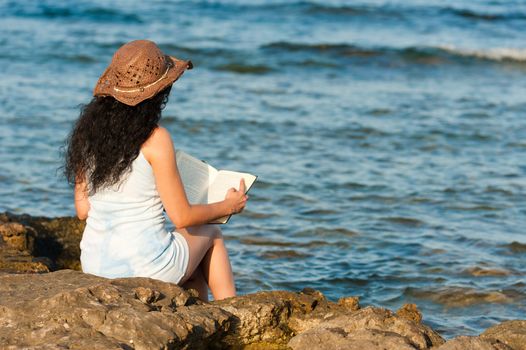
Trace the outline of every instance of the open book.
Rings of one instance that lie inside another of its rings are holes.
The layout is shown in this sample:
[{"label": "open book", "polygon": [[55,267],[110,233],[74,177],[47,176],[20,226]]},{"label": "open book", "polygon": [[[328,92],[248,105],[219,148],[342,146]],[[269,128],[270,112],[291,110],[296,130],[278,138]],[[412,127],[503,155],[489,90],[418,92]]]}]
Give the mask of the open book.
[{"label": "open book", "polygon": [[[210,165],[180,150],[176,150],[176,161],[186,194],[190,204],[207,204],[219,202],[225,199],[227,191],[231,188],[239,189],[240,178],[244,178],[247,193],[258,177],[251,174],[224,170],[218,170]],[[210,223],[226,224],[231,215],[227,215]]]}]

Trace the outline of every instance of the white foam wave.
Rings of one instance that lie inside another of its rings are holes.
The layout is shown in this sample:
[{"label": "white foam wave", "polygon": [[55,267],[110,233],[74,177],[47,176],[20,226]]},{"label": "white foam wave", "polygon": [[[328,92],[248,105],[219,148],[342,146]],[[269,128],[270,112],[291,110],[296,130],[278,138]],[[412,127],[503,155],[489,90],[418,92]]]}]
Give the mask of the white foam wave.
[{"label": "white foam wave", "polygon": [[469,57],[475,57],[489,60],[500,61],[511,61],[526,62],[526,48],[504,48],[476,49],[463,49],[452,46],[441,46],[439,48],[452,54]]}]

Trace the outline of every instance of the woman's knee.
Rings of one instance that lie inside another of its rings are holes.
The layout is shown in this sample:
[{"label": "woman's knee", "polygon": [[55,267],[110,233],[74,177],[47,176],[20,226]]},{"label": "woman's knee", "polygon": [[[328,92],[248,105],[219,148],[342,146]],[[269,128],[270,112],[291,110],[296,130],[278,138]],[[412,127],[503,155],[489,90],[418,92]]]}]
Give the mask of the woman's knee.
[{"label": "woman's knee", "polygon": [[215,240],[216,239],[223,239],[222,231],[219,225],[207,225],[210,226],[211,234],[211,238]]},{"label": "woman's knee", "polygon": [[208,238],[212,241],[216,239],[221,239],[223,238],[221,229],[220,229],[219,225],[209,224],[207,225],[202,225],[190,227],[188,228],[188,232],[193,235],[204,236]]}]

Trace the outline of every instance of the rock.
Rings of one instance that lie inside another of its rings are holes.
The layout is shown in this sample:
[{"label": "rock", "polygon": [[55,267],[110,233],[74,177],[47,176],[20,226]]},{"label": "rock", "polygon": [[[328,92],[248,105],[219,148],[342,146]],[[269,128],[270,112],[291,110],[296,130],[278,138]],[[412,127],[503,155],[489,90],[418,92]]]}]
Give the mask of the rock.
[{"label": "rock", "polygon": [[223,333],[229,329],[231,314],[213,305],[205,305],[176,285],[146,278],[117,279],[110,280],[71,270],[63,270],[56,272],[38,275],[0,275],[0,344],[17,348],[48,346],[52,348],[63,347],[78,347],[94,349],[121,349],[126,347],[140,349],[183,348],[205,349],[217,342]]},{"label": "rock", "polygon": [[479,336],[482,338],[488,340],[497,340],[507,345],[511,348],[515,350],[526,350],[526,320],[512,320],[510,321],[506,321],[494,326],[490,327]]},{"label": "rock", "polygon": [[307,291],[308,294],[279,291],[273,292],[262,292],[230,299],[214,302],[214,304],[231,313],[235,318],[232,325],[232,332],[227,336],[226,343],[237,346],[249,344],[264,344],[269,343],[286,344],[294,332],[289,323],[293,315],[300,318],[311,313],[320,305],[326,306],[327,302],[324,296],[318,291]]},{"label": "rock", "polygon": [[291,339],[288,346],[295,350],[298,349],[323,350],[328,349],[363,350],[383,350],[387,349],[392,350],[415,350],[416,348],[409,343],[407,339],[396,334],[377,330],[362,330],[348,334],[340,328],[331,328],[325,329],[315,328],[299,335]]},{"label": "rock", "polygon": [[416,289],[410,287],[406,289],[413,297],[425,299],[441,304],[446,307],[450,308],[471,306],[476,304],[499,303],[506,303],[513,302],[513,298],[500,291],[481,291],[473,288],[446,286],[444,287],[431,290],[423,289],[422,290]]},{"label": "rock", "polygon": [[513,242],[507,245],[506,245],[512,253],[517,254],[522,254],[526,253],[526,243],[516,242],[518,241],[513,241]]},{"label": "rock", "polygon": [[160,299],[160,292],[153,290],[149,288],[141,287],[136,287],[138,288],[134,288],[135,296],[144,303],[146,304],[150,304]]},{"label": "rock", "polygon": [[[438,346],[445,342],[442,337],[428,327],[396,315],[387,309],[368,307],[349,314],[344,314],[317,324],[311,328],[292,338],[288,345],[294,349],[301,349],[304,344],[314,344],[315,339],[338,338],[338,343],[345,349],[350,348],[355,349],[349,345],[359,339],[364,347],[367,343],[373,350],[377,345],[379,349],[383,347],[390,349],[427,349],[432,346]],[[323,341],[319,340],[319,349],[327,348]],[[380,338],[387,343],[377,342]]]},{"label": "rock", "polygon": [[[327,300],[322,293],[308,287],[299,292],[276,291],[255,293],[210,303],[202,303],[194,290],[186,291],[176,285],[148,278],[124,278],[110,280],[80,272],[79,246],[84,224],[75,218],[59,218],[53,219],[5,213],[0,216],[0,347],[11,349],[54,349],[59,348],[104,349],[183,349],[232,348],[257,349],[430,349],[459,349],[526,350],[526,321],[509,321],[490,328],[479,337],[458,337],[445,343],[441,336],[422,323],[422,316],[415,304],[405,304],[395,313],[383,308],[372,307],[360,308],[358,297],[341,297],[337,303]],[[438,297],[457,298],[447,290],[438,292]],[[487,300],[487,295],[474,295],[469,291],[467,297]]]},{"label": "rock", "polygon": [[[0,274],[0,343],[13,349],[37,348],[144,349],[194,349],[217,348],[278,349],[387,349],[400,350],[437,348],[445,341],[430,328],[415,321],[406,315],[375,307],[368,307],[356,311],[329,301],[319,292],[287,292],[283,291],[261,292],[210,303],[202,303],[192,291],[186,291],[176,285],[146,278],[125,278],[111,280],[71,270],[62,270],[45,274]],[[520,335],[523,323],[511,323],[488,331],[490,339],[471,337],[455,338],[438,349],[475,349],[508,350],[512,348],[495,338],[501,337],[511,339],[507,334]],[[417,310],[413,305],[400,308],[408,312]],[[520,344],[520,338],[513,338]]]},{"label": "rock", "polygon": [[0,236],[8,247],[22,251],[27,250],[32,251],[34,247],[34,231],[31,227],[27,227],[17,222],[7,222],[0,224]]},{"label": "rock", "polygon": [[28,215],[16,215],[4,212],[0,217],[0,255],[0,272],[15,273],[42,273],[66,267],[80,269],[80,250],[79,245],[83,229],[83,223],[74,218],[63,218],[53,219],[32,217]]},{"label": "rock", "polygon": [[408,320],[415,321],[413,322],[420,323],[422,320],[422,315],[415,304],[405,304],[397,310],[396,314],[399,316]]},{"label": "rock", "polygon": [[474,276],[478,277],[481,276],[503,276],[510,275],[510,271],[502,269],[495,268],[493,269],[489,269],[483,268],[476,266],[477,267],[472,267],[465,270],[464,269],[464,273]]},{"label": "rock", "polygon": [[338,300],[338,304],[342,306],[351,311],[356,311],[360,309],[359,301],[359,297],[352,296],[350,297],[345,297],[341,298]]},{"label": "rock", "polygon": [[50,271],[49,266],[50,263],[44,259],[36,258],[34,257],[26,251],[20,251],[16,248],[8,246],[0,235],[0,272],[9,273],[44,273]]},{"label": "rock", "polygon": [[[80,270],[80,242],[85,223],[73,217],[56,218],[34,217],[27,215],[17,215],[10,213],[1,213],[0,218],[0,236],[8,247],[24,252],[20,254],[26,264],[14,264],[4,259],[0,253],[0,271],[25,273],[30,272],[48,272],[46,270],[71,269]],[[37,267],[32,267],[26,263],[33,261],[42,263]]]},{"label": "rock", "polygon": [[344,315],[349,312],[346,308],[328,301],[322,293],[309,287],[298,293],[282,291],[261,292],[215,302],[212,304],[217,305],[234,316],[230,333],[225,337],[225,343],[231,346],[240,346],[253,345],[268,347],[270,343],[285,346],[291,337],[324,321],[325,319],[339,315]]},{"label": "rock", "polygon": [[448,341],[444,344],[437,348],[437,350],[514,350],[507,345],[496,341],[490,341],[482,339],[478,337],[460,336]]}]

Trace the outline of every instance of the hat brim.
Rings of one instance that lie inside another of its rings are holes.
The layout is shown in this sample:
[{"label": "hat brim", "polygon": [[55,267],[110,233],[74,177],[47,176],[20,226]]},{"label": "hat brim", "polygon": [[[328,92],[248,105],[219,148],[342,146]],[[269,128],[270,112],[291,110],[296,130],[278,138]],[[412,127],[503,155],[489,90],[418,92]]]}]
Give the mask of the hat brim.
[{"label": "hat brim", "polygon": [[175,82],[183,74],[185,70],[194,68],[191,60],[181,60],[174,57],[166,55],[169,66],[161,78],[154,82],[143,86],[125,87],[119,87],[115,86],[110,83],[109,75],[112,73],[112,69],[111,65],[105,70],[99,79],[93,93],[94,96],[111,96],[123,103],[130,106],[135,106],[145,100],[151,98],[164,89]]}]

